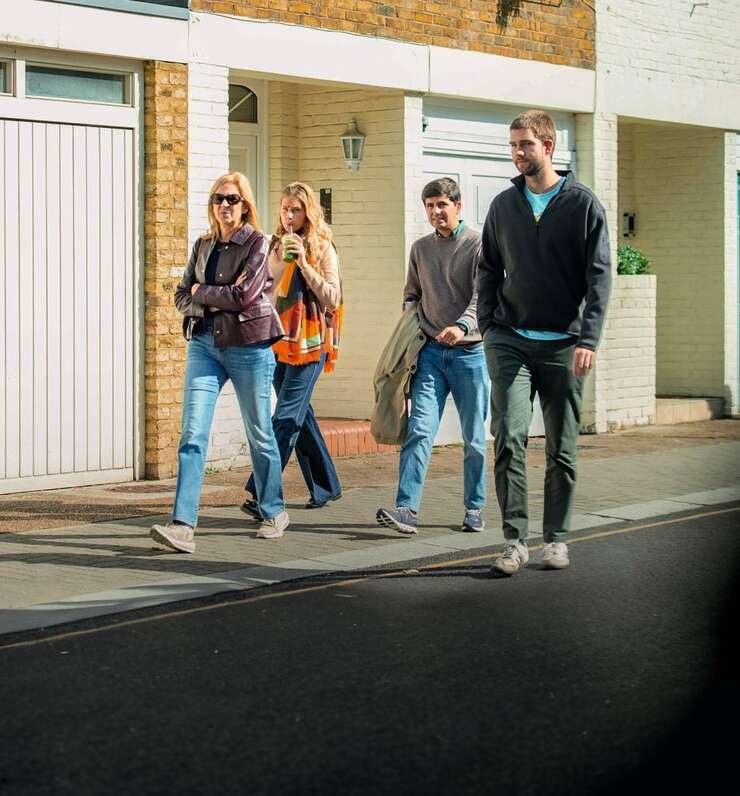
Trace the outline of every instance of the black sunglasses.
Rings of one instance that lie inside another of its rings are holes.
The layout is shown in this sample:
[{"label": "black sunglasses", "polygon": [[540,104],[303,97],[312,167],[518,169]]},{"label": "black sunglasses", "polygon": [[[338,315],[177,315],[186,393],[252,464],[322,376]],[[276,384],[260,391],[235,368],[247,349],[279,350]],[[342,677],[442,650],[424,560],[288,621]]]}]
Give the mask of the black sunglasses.
[{"label": "black sunglasses", "polygon": [[243,200],[239,194],[229,194],[213,193],[210,198],[212,204],[217,205],[221,205],[224,200],[231,206],[235,205]]}]

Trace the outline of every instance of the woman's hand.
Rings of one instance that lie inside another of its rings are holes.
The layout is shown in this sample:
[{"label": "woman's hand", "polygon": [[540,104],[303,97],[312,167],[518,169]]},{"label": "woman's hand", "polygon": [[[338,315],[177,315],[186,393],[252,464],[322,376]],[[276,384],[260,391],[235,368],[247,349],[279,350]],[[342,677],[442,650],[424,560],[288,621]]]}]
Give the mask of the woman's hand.
[{"label": "woman's hand", "polygon": [[296,264],[302,272],[308,265],[306,257],[306,253],[303,241],[299,236],[295,234],[287,240],[287,243],[284,248],[285,252],[294,255],[296,259]]}]

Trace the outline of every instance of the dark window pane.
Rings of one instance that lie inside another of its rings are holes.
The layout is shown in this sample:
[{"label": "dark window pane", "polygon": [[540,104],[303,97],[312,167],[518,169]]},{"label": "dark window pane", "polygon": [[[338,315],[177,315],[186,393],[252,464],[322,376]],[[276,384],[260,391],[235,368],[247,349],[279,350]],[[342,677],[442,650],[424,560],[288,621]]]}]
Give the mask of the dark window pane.
[{"label": "dark window pane", "polygon": [[9,93],[10,89],[9,84],[9,76],[8,63],[0,63],[0,93]]},{"label": "dark window pane", "polygon": [[26,95],[32,96],[81,100],[120,104],[126,104],[126,76],[35,65],[28,64],[26,68]]},{"label": "dark window pane", "polygon": [[257,99],[255,94],[251,90],[244,86],[240,85],[229,85],[229,120],[238,122],[257,123],[258,119]]}]

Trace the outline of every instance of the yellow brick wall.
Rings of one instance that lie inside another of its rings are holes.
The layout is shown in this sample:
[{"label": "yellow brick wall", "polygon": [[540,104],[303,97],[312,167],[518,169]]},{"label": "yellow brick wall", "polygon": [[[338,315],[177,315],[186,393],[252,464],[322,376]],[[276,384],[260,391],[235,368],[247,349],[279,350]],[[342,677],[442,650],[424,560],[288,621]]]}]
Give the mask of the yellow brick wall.
[{"label": "yellow brick wall", "polygon": [[594,68],[594,12],[581,0],[542,0],[537,3],[513,3],[517,10],[500,26],[497,17],[499,0],[448,0],[444,2],[429,0],[388,0],[381,2],[366,0],[209,0],[191,0],[191,10],[238,16],[381,37],[414,43],[481,52],[588,68]]},{"label": "yellow brick wall", "polygon": [[187,232],[187,162],[188,134],[187,65],[154,61],[144,63],[144,193],[145,389],[145,477],[164,478],[175,474],[177,467],[177,447],[181,409],[182,378],[185,358],[185,347],[181,332],[181,320],[173,305],[174,288],[179,278],[173,274],[180,271],[188,256]]}]

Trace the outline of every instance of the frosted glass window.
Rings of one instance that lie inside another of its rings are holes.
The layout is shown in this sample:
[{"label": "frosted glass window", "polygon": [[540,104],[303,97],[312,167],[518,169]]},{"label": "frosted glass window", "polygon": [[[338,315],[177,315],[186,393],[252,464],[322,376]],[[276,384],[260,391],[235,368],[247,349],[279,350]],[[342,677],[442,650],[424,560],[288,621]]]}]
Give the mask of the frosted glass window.
[{"label": "frosted glass window", "polygon": [[258,122],[257,98],[253,92],[245,86],[233,84],[229,86],[229,120],[237,122],[256,123]]},{"label": "frosted glass window", "polygon": [[128,79],[126,75],[87,71],[57,67],[26,64],[26,96],[58,98],[117,104],[128,104],[127,91]]}]

